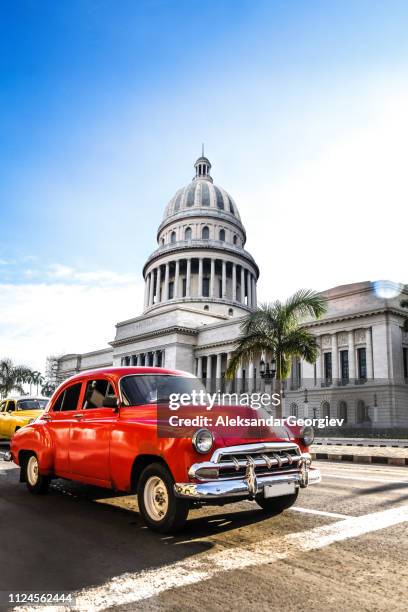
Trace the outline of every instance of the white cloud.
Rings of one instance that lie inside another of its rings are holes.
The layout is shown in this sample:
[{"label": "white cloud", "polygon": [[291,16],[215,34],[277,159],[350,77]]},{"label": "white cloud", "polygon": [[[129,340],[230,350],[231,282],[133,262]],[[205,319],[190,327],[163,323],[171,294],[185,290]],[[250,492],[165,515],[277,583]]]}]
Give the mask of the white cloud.
[{"label": "white cloud", "polygon": [[24,363],[44,372],[46,355],[74,352],[85,352],[106,347],[108,342],[114,338],[116,322],[141,314],[144,288],[142,282],[116,283],[115,274],[111,274],[114,282],[99,284],[76,282],[66,283],[59,281],[48,284],[0,284],[0,319],[1,357],[8,356],[20,363]]}]

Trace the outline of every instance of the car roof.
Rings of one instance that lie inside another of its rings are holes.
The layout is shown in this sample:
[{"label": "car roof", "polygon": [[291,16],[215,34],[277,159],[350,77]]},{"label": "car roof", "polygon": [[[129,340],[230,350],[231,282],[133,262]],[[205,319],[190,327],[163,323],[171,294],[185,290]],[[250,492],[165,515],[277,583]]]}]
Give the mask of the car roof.
[{"label": "car roof", "polygon": [[107,367],[83,371],[78,373],[63,381],[64,386],[68,382],[73,382],[76,380],[80,380],[96,378],[99,376],[107,375],[117,380],[118,380],[124,376],[135,374],[158,374],[165,375],[182,376],[190,378],[195,376],[187,371],[175,370],[157,367],[127,366],[122,366],[120,367]]},{"label": "car roof", "polygon": [[7,397],[0,400],[1,401],[7,401],[11,400],[15,401],[24,400],[45,400],[49,401],[50,397],[36,396],[29,395],[26,395],[22,396],[7,396]]}]

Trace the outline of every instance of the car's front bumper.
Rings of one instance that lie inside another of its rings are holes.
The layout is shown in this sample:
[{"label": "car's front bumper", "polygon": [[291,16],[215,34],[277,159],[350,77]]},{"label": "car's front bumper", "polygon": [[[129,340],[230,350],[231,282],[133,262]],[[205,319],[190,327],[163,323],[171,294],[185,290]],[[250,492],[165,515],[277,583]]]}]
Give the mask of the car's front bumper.
[{"label": "car's front bumper", "polygon": [[[321,481],[320,470],[311,467],[311,456],[307,453],[301,454],[297,446],[292,444],[278,443],[257,443],[259,444],[243,445],[217,450],[209,462],[196,463],[189,469],[190,482],[174,484],[175,495],[179,497],[205,501],[240,497],[253,499],[258,495],[262,495],[265,486],[272,486],[279,483],[294,483],[296,488],[303,488]],[[242,474],[225,477],[223,473],[223,469],[232,467]],[[222,462],[223,455],[227,455],[227,463]]]},{"label": "car's front bumper", "polygon": [[262,494],[265,485],[272,485],[283,482],[294,482],[296,486],[306,486],[319,483],[321,480],[320,470],[311,468],[308,472],[308,483],[304,485],[300,473],[280,474],[256,477],[253,488],[247,478],[236,480],[231,479],[210,481],[202,483],[176,483],[174,486],[176,495],[179,497],[201,500],[209,500],[218,498],[243,497],[254,498],[255,495]]}]

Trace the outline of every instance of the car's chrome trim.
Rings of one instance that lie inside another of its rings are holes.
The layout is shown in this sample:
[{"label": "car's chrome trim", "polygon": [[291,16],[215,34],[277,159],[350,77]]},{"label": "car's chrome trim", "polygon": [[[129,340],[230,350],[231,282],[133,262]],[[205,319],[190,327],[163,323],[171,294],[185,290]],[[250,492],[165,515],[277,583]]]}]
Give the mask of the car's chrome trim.
[{"label": "car's chrome trim", "polygon": [[[258,494],[263,493],[265,485],[272,485],[283,482],[294,482],[296,487],[306,486],[303,480],[302,473],[300,472],[284,474],[273,474],[259,477],[255,475],[249,464],[245,478],[236,480],[217,480],[203,483],[176,483],[174,486],[175,496],[195,500],[213,500],[219,498],[247,497],[252,499]],[[320,471],[316,469],[307,470],[309,485],[319,483],[321,479]]]}]

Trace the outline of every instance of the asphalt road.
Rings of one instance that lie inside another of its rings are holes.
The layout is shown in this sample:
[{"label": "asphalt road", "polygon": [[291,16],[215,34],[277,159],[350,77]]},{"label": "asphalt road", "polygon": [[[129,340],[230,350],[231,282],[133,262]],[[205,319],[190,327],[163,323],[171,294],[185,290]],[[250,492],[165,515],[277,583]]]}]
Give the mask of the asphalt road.
[{"label": "asphalt road", "polygon": [[32,497],[18,481],[18,470],[10,464],[0,462],[0,591],[76,591],[78,610],[153,610],[301,610],[333,611],[344,610],[406,610],[408,593],[408,468],[319,462],[324,481],[300,493],[296,507],[275,518],[266,518],[254,503],[246,502],[192,511],[186,528],[178,536],[161,536],[146,530],[138,514],[133,497],[115,497],[104,490],[56,480],[49,495]]}]

